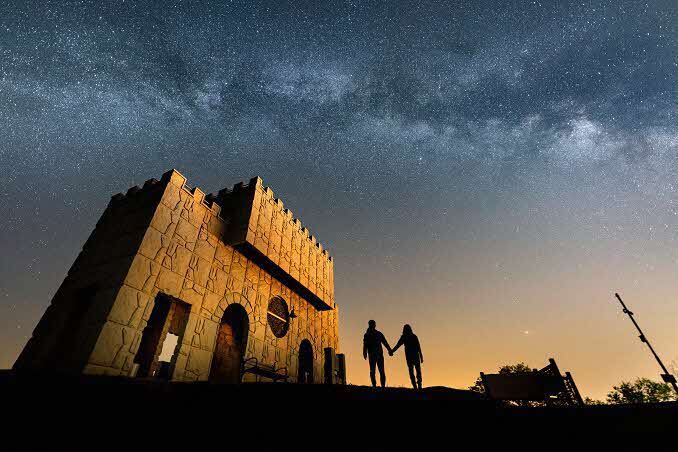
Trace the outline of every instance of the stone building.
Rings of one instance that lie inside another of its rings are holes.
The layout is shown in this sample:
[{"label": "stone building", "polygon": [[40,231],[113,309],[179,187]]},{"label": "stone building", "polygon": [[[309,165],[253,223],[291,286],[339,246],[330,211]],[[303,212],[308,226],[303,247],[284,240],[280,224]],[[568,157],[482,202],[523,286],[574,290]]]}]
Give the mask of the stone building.
[{"label": "stone building", "polygon": [[338,309],[334,301],[333,259],[258,177],[207,197],[199,188],[190,189],[181,173],[171,169],[159,181],[154,179],[113,197],[16,362],[14,369],[170,379],[174,381],[265,381],[287,377],[291,382],[345,382],[344,357],[338,354]]}]

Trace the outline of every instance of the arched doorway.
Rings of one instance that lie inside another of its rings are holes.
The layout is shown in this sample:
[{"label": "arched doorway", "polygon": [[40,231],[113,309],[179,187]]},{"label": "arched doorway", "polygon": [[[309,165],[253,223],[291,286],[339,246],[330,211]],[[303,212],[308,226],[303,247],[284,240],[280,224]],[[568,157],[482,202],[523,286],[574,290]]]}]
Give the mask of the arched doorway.
[{"label": "arched doorway", "polygon": [[298,361],[299,365],[298,370],[298,383],[313,383],[313,350],[312,345],[308,339],[304,339],[300,344]]},{"label": "arched doorway", "polygon": [[209,377],[209,381],[223,383],[239,383],[241,379],[241,363],[246,349],[249,329],[249,320],[246,311],[242,305],[233,303],[225,309],[219,328]]}]

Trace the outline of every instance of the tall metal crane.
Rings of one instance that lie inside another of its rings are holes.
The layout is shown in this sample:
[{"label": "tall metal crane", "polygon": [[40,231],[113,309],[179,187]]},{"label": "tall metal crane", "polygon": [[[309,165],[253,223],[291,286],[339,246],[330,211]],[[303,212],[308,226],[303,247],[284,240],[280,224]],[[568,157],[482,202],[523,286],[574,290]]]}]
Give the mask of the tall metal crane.
[{"label": "tall metal crane", "polygon": [[669,373],[669,372],[663,363],[642,331],[638,324],[634,318],[634,314],[628,309],[622,299],[618,293],[615,293],[616,298],[618,299],[621,304],[624,313],[627,314],[640,334],[639,337],[640,340],[647,345],[653,355],[664,373],[661,376],[664,382],[671,385],[678,395],[678,387],[675,376]]}]

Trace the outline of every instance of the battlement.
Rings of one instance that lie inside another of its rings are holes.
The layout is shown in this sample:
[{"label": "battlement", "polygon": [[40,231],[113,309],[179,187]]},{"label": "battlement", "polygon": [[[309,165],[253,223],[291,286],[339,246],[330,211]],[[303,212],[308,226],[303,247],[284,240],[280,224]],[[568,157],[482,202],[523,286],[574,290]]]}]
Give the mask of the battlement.
[{"label": "battlement", "polygon": [[331,262],[332,258],[329,254],[328,250],[324,249],[322,244],[313,236],[307,228],[303,227],[301,220],[295,217],[291,211],[284,207],[284,202],[279,198],[275,197],[274,192],[269,186],[263,185],[263,178],[256,176],[249,180],[247,184],[243,182],[236,183],[232,188],[225,188],[219,191],[218,195],[210,194],[206,196],[211,199],[218,199],[223,201],[229,198],[245,194],[250,194],[255,190],[272,202],[280,213],[294,225],[295,229],[320,250],[320,251]]},{"label": "battlement", "polygon": [[134,186],[130,188],[124,193],[119,193],[112,196],[110,206],[128,200],[132,200],[137,196],[164,188],[169,184],[174,184],[186,193],[190,194],[194,201],[203,205],[208,209],[212,211],[215,215],[220,216],[221,207],[213,196],[207,195],[198,187],[191,188],[187,183],[187,178],[175,169],[171,169],[163,174],[160,180],[153,178],[146,180],[142,186]]}]

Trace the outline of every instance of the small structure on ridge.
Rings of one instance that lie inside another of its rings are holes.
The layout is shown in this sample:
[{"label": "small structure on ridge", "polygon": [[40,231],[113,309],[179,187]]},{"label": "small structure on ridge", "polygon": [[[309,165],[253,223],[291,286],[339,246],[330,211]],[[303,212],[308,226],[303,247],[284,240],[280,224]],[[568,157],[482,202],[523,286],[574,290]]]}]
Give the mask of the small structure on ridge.
[{"label": "small structure on ridge", "polygon": [[160,181],[154,179],[113,197],[13,367],[22,370],[159,378],[175,381],[203,381],[226,382],[283,380],[307,383],[345,383],[344,355],[338,355],[338,310],[334,298],[333,259],[258,177],[207,197],[199,188],[188,189],[185,177],[173,169],[163,175]]}]

